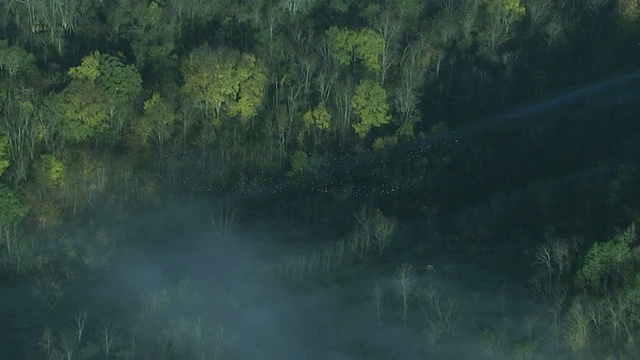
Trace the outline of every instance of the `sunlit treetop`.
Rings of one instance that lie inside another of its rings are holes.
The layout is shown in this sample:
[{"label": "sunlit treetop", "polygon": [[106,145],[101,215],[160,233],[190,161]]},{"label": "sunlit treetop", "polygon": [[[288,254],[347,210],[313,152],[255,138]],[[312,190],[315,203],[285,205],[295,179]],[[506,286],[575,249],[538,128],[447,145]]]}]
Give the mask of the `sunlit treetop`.
[{"label": "sunlit treetop", "polygon": [[102,87],[111,97],[113,102],[123,102],[128,100],[142,90],[142,80],[140,75],[132,64],[126,65],[118,58],[114,56],[106,54],[102,54],[96,50],[82,59],[81,65],[69,69],[68,73],[71,78],[75,80],[88,80],[92,82],[97,81]]},{"label": "sunlit treetop", "polygon": [[321,130],[327,130],[331,128],[331,116],[323,103],[321,103],[314,109],[310,110],[305,113],[303,117],[303,121],[306,127],[310,128],[314,127]]},{"label": "sunlit treetop", "polygon": [[99,62],[100,54],[97,50],[92,53],[84,57],[81,62],[79,66],[70,68],[68,71],[69,76],[73,79],[94,81],[98,78],[100,74],[99,69]]},{"label": "sunlit treetop", "polygon": [[200,109],[215,123],[219,124],[223,109],[229,117],[238,117],[245,126],[253,116],[261,104],[267,79],[264,68],[253,54],[241,53],[235,49],[225,48],[220,48],[213,50],[207,47],[202,47],[191,52],[183,65],[182,70],[185,81],[182,90],[193,102]]},{"label": "sunlit treetop", "polygon": [[384,49],[384,39],[376,32],[369,28],[364,28],[357,31],[349,29],[343,29],[333,26],[326,31],[325,34],[333,51],[333,54],[340,64],[345,65],[352,65],[361,61],[368,70],[379,70],[381,66],[380,63],[380,57]]},{"label": "sunlit treetop", "polygon": [[98,69],[99,73],[98,82],[111,97],[114,102],[119,103],[127,102],[137,95],[142,89],[142,79],[136,68],[131,64],[125,64],[118,58],[114,56],[106,54],[102,54],[99,58]]},{"label": "sunlit treetop", "polygon": [[490,16],[502,19],[502,22],[507,23],[511,23],[523,19],[526,12],[525,5],[521,4],[520,0],[490,0],[486,2],[487,12]]},{"label": "sunlit treetop", "polygon": [[386,101],[386,92],[384,88],[376,83],[369,80],[363,80],[358,85],[352,100],[354,112],[358,116],[359,120],[352,125],[355,131],[360,138],[365,138],[372,128],[376,128],[388,123],[391,118],[388,112],[389,107]]}]

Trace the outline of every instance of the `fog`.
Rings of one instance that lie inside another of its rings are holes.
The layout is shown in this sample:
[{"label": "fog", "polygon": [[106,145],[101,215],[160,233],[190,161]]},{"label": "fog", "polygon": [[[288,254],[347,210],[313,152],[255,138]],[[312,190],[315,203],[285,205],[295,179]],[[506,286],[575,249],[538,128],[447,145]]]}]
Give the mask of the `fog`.
[{"label": "fog", "polygon": [[[412,257],[414,280],[409,301],[407,325],[403,321],[402,304],[396,272],[406,254],[394,250],[402,247],[407,228],[399,229],[391,252],[382,255],[372,252],[346,259],[344,265],[331,269],[315,268],[306,273],[284,269],[291,260],[317,255],[347,234],[328,231],[324,234],[297,219],[248,218],[239,213],[222,237],[216,232],[211,220],[221,213],[212,199],[176,200],[170,206],[138,216],[110,231],[119,235],[117,254],[97,277],[72,287],[64,303],[51,310],[34,313],[22,308],[28,304],[36,309],[40,293],[22,291],[19,298],[4,298],[5,324],[11,324],[12,338],[22,341],[20,348],[4,345],[2,356],[9,359],[25,353],[37,359],[37,340],[45,326],[52,326],[55,335],[74,328],[74,317],[86,312],[87,324],[84,337],[97,343],[106,320],[117,328],[115,345],[126,349],[129,339],[138,339],[137,358],[198,358],[192,332],[198,327],[208,334],[206,358],[263,359],[403,359],[435,358],[466,359],[488,349],[482,331],[506,332],[519,327],[517,315],[530,304],[513,277],[491,278],[491,271],[481,267],[479,258],[464,264],[436,234],[423,227],[424,254]],[[374,293],[377,285],[379,290],[379,319]],[[474,279],[462,284],[453,274]],[[160,348],[174,342],[173,354]],[[350,221],[354,214],[346,212],[344,216]],[[212,348],[220,348],[218,356],[213,355]],[[235,205],[227,201],[224,210]]]}]

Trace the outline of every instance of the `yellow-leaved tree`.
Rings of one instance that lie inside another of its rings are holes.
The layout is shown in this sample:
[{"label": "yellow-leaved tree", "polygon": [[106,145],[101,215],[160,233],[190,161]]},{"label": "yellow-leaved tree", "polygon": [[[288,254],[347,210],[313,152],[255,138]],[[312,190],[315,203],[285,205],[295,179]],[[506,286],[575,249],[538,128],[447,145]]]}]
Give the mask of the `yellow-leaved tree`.
[{"label": "yellow-leaved tree", "polygon": [[237,50],[224,47],[213,50],[208,47],[201,47],[192,51],[188,56],[182,67],[182,71],[185,81],[182,90],[208,120],[219,126],[224,115],[237,118],[246,126],[255,114],[262,103],[263,94],[267,79],[264,67],[253,54],[241,53]]},{"label": "yellow-leaved tree", "polygon": [[360,138],[365,138],[371,129],[388,123],[391,118],[388,112],[389,107],[386,101],[386,92],[384,88],[373,81],[367,80],[363,80],[358,85],[352,99],[352,106],[355,114],[357,115],[358,119],[352,126]]}]

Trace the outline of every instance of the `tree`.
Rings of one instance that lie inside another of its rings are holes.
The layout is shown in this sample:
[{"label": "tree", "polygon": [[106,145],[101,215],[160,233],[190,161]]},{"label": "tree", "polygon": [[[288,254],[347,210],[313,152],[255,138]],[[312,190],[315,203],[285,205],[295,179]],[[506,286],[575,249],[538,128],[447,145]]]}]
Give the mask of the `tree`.
[{"label": "tree", "polygon": [[637,0],[617,0],[617,13],[616,22],[619,27],[624,35],[633,36],[637,36],[640,25],[640,5]]},{"label": "tree", "polygon": [[592,245],[587,252],[584,258],[582,267],[576,272],[576,282],[586,290],[592,291],[599,296],[618,289],[623,286],[624,276],[633,258],[629,245],[635,239],[635,226],[631,226],[624,231],[619,233],[609,240],[605,242],[597,242]]},{"label": "tree", "polygon": [[6,73],[12,79],[19,75],[34,73],[36,70],[35,61],[35,57],[33,54],[29,53],[20,46],[8,46],[8,40],[0,40],[0,73]]},{"label": "tree", "polygon": [[412,30],[419,22],[427,2],[420,0],[391,0],[389,1],[385,1],[387,8],[386,10],[391,11],[397,16],[400,21],[400,23],[406,30]]},{"label": "tree", "polygon": [[303,119],[304,124],[307,131],[311,132],[313,139],[314,143],[314,147],[318,145],[321,139],[320,132],[330,130],[331,128],[331,116],[323,103],[319,103],[314,109],[309,110],[304,114]]},{"label": "tree", "polygon": [[109,116],[109,102],[108,95],[96,81],[100,75],[99,65],[100,53],[96,51],[84,57],[80,65],[69,69],[68,74],[72,81],[55,101],[62,106],[65,120],[61,131],[65,140],[73,142],[80,142],[92,136],[97,132],[107,128]]},{"label": "tree", "polygon": [[512,38],[515,24],[524,18],[526,11],[525,7],[520,2],[520,0],[488,0],[485,7],[485,24],[483,40],[486,46],[493,52],[500,46]]},{"label": "tree", "polygon": [[525,0],[526,14],[528,19],[528,23],[530,30],[530,34],[533,34],[543,29],[544,24],[548,22],[548,18],[554,13],[554,6],[552,0]]},{"label": "tree", "polygon": [[281,6],[293,16],[297,15],[299,13],[304,14],[315,5],[316,0],[281,0]]},{"label": "tree", "polygon": [[578,354],[582,353],[588,343],[590,330],[590,319],[589,319],[582,299],[577,298],[570,307],[565,322],[565,337],[574,353]]},{"label": "tree", "polygon": [[397,39],[400,34],[400,23],[391,11],[384,11],[372,21],[373,26],[383,40],[383,45],[379,59],[380,67],[379,71],[380,75],[380,83],[384,85],[387,74],[396,60]]},{"label": "tree", "polygon": [[415,274],[411,265],[407,263],[405,263],[397,267],[394,279],[397,285],[397,289],[400,299],[402,307],[403,318],[403,322],[406,327],[407,324],[409,307],[415,290],[414,288],[416,281]]},{"label": "tree", "polygon": [[1,115],[0,130],[4,133],[4,137],[8,144],[9,157],[11,166],[9,169],[13,180],[18,182],[26,179],[28,169],[30,162],[34,157],[37,142],[36,123],[36,115],[39,101],[35,93],[32,89],[27,87],[20,89],[11,89],[6,92],[7,98]]},{"label": "tree", "polygon": [[[137,67],[153,71],[154,80],[163,79],[166,75],[170,75],[169,68],[174,69],[176,57],[173,53],[176,47],[175,40],[180,36],[182,27],[182,18],[188,5],[188,1],[126,1],[118,0],[113,8],[107,12],[108,17],[106,21],[108,37],[115,43],[125,41],[129,44],[135,56]],[[205,6],[214,1],[208,1],[200,5],[201,14],[206,12]]]},{"label": "tree", "polygon": [[[423,83],[425,78],[425,74],[430,64],[431,57],[425,56],[425,52],[422,49],[422,44],[416,44],[409,47],[400,65],[399,74],[399,83],[393,94],[395,112],[399,115],[399,124],[398,135],[404,138],[411,138],[413,135],[413,130],[414,124],[420,119],[420,112],[418,109],[418,104],[421,94],[419,90]],[[436,67],[436,79],[439,74],[439,64],[444,55],[444,50],[441,50],[442,57],[437,57],[438,64]]]},{"label": "tree", "polygon": [[107,321],[102,323],[102,325],[99,331],[99,334],[105,354],[106,358],[108,359],[114,340],[117,336],[117,329],[111,322]]},{"label": "tree", "polygon": [[109,134],[113,137],[121,132],[135,105],[134,101],[142,88],[142,79],[133,65],[126,65],[119,59],[113,56],[95,51],[83,57],[81,64],[68,70],[68,74],[72,80],[56,101],[62,108],[65,119],[62,124],[61,132],[64,139],[73,142],[82,142],[98,133]]},{"label": "tree", "polygon": [[242,125],[248,126],[250,120],[256,113],[262,102],[263,94],[267,79],[264,68],[253,54],[243,53],[233,49],[223,47],[213,50],[207,47],[201,47],[191,52],[183,65],[182,70],[185,81],[182,90],[202,112],[204,117],[215,124],[219,125],[225,110],[227,116],[240,118]]},{"label": "tree", "polygon": [[543,33],[543,38],[547,46],[547,51],[549,51],[559,43],[562,41],[564,34],[564,26],[561,19],[557,16],[552,16],[550,20],[544,27],[542,31]]},{"label": "tree", "polygon": [[[33,0],[29,1],[17,1],[14,9],[17,28],[22,34],[33,43],[39,43],[46,47],[48,45],[54,45],[59,53],[62,53],[65,43],[64,36],[68,33],[74,32],[80,18],[81,2],[73,0]],[[21,17],[28,21],[20,21]]]},{"label": "tree", "polygon": [[169,139],[175,128],[175,124],[178,118],[172,108],[160,94],[154,92],[150,98],[144,102],[144,116],[139,119],[134,126],[134,130],[145,146],[150,142],[158,161],[158,166],[161,166],[165,152],[165,144]]},{"label": "tree", "polygon": [[2,135],[0,135],[0,176],[2,175],[9,165],[10,164],[7,149],[8,145],[8,141],[6,137]]},{"label": "tree", "polygon": [[87,79],[75,79],[61,94],[57,99],[57,102],[62,105],[65,119],[63,123],[62,136],[65,142],[82,142],[100,132],[108,129],[108,121],[110,117],[110,106],[108,97],[104,90],[98,86],[95,82]]},{"label": "tree", "polygon": [[376,210],[375,212],[373,232],[373,237],[375,241],[379,257],[381,256],[386,248],[388,247],[391,242],[393,234],[395,227],[395,221],[392,220],[386,217],[380,210]]},{"label": "tree", "polygon": [[375,308],[376,314],[377,326],[380,327],[381,321],[381,311],[383,296],[383,291],[381,285],[377,282],[373,288],[373,290],[371,296],[371,300]]},{"label": "tree", "polygon": [[327,130],[331,128],[331,122],[330,124],[331,116],[323,103],[319,103],[314,109],[307,111],[303,117],[304,124],[308,128],[316,128],[322,130]]},{"label": "tree", "polygon": [[136,104],[134,101],[138,96],[142,89],[142,79],[136,68],[131,64],[125,64],[117,57],[96,52],[98,59],[98,64],[97,68],[99,76],[95,79],[107,95],[109,100],[110,125],[116,133],[120,133],[124,127],[126,121],[132,116],[133,108]]},{"label": "tree", "polygon": [[19,225],[29,211],[29,206],[23,203],[14,190],[0,183],[0,242],[4,245],[5,255],[7,260],[12,261],[17,252],[19,245],[18,233]]},{"label": "tree", "polygon": [[377,32],[367,27],[363,28],[358,31],[354,31],[349,29],[341,29],[335,26],[331,26],[325,33],[334,55],[340,65],[354,65],[361,61],[365,68],[371,71],[381,71],[381,58],[385,50],[385,39]]},{"label": "tree", "polygon": [[386,92],[384,88],[377,84],[369,80],[363,80],[358,85],[353,96],[352,104],[354,112],[358,117],[359,121],[352,125],[354,129],[360,138],[365,138],[371,129],[388,123],[391,118],[388,112],[389,107],[386,101]]}]

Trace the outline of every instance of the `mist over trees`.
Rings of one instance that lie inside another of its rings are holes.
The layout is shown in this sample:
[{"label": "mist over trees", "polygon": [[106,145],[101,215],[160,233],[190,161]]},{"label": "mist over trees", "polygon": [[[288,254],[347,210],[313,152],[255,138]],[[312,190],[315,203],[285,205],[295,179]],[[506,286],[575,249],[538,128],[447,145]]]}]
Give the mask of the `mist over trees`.
[{"label": "mist over trees", "polygon": [[[54,0],[0,1],[0,325],[0,358],[43,359],[411,359],[426,358],[549,359],[636,359],[640,351],[640,257],[636,225],[640,217],[639,143],[637,78],[531,114],[517,113],[523,106],[636,70],[640,57],[640,6],[636,0],[394,0],[374,1],[332,0],[238,1],[158,0],[108,1]],[[483,124],[504,112],[514,116],[484,129]]]}]

